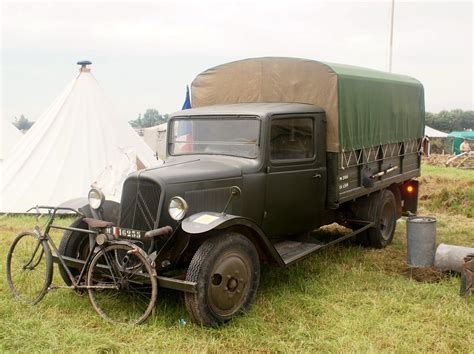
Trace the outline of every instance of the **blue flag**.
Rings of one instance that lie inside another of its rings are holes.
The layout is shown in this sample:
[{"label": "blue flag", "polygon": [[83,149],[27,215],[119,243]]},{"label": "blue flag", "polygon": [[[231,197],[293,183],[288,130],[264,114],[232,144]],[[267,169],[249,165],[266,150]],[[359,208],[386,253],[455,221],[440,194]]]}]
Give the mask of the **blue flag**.
[{"label": "blue flag", "polygon": [[182,110],[189,109],[191,108],[191,103],[189,91],[189,87],[187,84],[186,89],[186,97],[182,107]]}]

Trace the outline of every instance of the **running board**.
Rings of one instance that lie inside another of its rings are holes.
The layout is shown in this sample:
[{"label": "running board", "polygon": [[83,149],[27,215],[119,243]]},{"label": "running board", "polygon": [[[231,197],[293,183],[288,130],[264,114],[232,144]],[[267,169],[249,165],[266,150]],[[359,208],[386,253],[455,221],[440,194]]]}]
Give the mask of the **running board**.
[{"label": "running board", "polygon": [[362,232],[372,227],[374,227],[375,223],[356,220],[346,220],[353,224],[363,225],[363,226],[349,234],[347,234],[327,243],[317,242],[306,242],[287,240],[275,243],[274,246],[286,266],[287,266],[312,254],[317,251],[331,246],[353,237]]}]

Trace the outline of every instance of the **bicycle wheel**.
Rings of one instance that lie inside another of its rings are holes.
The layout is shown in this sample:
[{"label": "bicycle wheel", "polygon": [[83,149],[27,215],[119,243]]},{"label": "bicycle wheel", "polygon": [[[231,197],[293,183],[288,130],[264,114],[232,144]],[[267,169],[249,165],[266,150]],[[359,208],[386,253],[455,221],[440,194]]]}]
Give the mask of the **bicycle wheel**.
[{"label": "bicycle wheel", "polygon": [[89,297],[93,307],[101,317],[112,323],[140,324],[149,317],[156,303],[157,289],[157,282],[154,271],[149,262],[137,249],[125,244],[113,244],[103,249],[95,256],[89,265],[87,279],[88,291]]},{"label": "bicycle wheel", "polygon": [[52,280],[53,270],[51,250],[45,241],[41,241],[35,233],[27,232],[22,232],[14,240],[8,252],[6,266],[7,281],[14,297],[23,302],[31,304],[36,304],[44,297]]}]

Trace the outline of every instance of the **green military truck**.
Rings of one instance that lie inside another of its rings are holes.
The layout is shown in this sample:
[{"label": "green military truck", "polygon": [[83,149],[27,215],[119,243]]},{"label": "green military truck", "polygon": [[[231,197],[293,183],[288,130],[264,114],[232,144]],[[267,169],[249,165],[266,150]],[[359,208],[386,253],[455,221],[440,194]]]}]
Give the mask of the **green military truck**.
[{"label": "green military truck", "polygon": [[[185,303],[192,321],[203,325],[216,326],[249,309],[258,288],[261,262],[287,266],[319,250],[349,238],[355,238],[368,246],[383,248],[392,241],[397,221],[404,213],[416,213],[418,186],[413,178],[420,175],[420,151],[424,130],[424,97],[422,83],[410,77],[345,65],[290,58],[255,58],[229,63],[207,70],[196,77],[191,88],[193,108],[172,114],[168,124],[167,160],[163,166],[133,173],[125,180],[120,205],[104,201],[98,192],[91,193],[91,204],[83,209],[87,215],[114,222],[113,232],[139,245],[147,254],[157,273],[159,286],[180,290],[185,293]],[[311,234],[313,230],[334,221],[353,229],[352,233],[324,242]],[[81,248],[88,245],[78,234],[68,231],[63,238],[59,251],[69,258],[81,258]],[[73,227],[88,228],[80,218]]]}]

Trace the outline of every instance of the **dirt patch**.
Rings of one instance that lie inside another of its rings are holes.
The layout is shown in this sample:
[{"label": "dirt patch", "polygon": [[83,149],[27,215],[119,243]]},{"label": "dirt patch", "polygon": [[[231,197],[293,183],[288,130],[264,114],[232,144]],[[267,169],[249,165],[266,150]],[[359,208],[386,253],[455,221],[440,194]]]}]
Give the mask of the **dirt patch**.
[{"label": "dirt patch", "polygon": [[425,156],[422,157],[422,161],[427,164],[434,166],[443,167],[449,166],[459,168],[474,169],[474,156],[470,156],[460,157],[452,161],[447,165],[448,160],[454,156],[454,155],[431,154],[429,157]]},{"label": "dirt patch", "polygon": [[422,161],[430,165],[441,167],[445,167],[445,164],[447,160],[451,157],[451,155],[433,154],[432,153],[429,157],[425,156],[422,157]]},{"label": "dirt patch", "polygon": [[409,267],[401,273],[409,278],[419,282],[430,283],[437,283],[447,278],[447,274],[434,267]]}]

